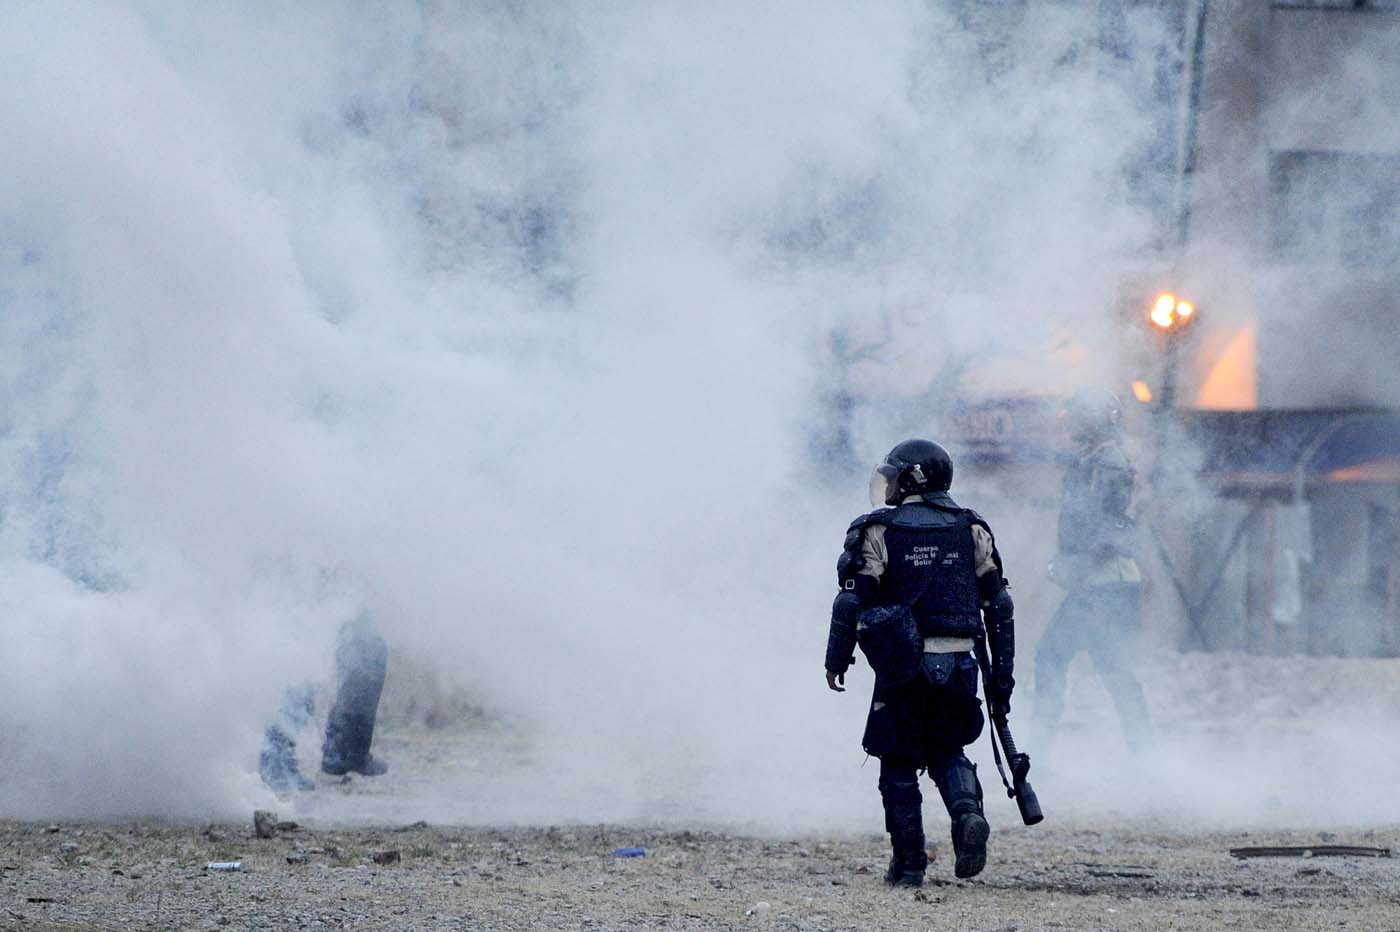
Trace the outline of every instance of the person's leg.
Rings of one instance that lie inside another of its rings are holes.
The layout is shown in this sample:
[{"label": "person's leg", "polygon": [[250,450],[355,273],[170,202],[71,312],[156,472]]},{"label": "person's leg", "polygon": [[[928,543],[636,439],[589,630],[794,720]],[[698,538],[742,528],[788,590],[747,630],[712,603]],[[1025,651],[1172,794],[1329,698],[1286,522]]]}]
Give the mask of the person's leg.
[{"label": "person's leg", "polygon": [[1032,722],[1035,741],[1041,755],[1048,758],[1063,714],[1068,669],[1075,654],[1080,648],[1080,631],[1083,609],[1081,596],[1077,593],[1069,593],[1063,600],[1045,630],[1037,646],[1035,657],[1035,684]]},{"label": "person's leg", "polygon": [[955,877],[968,878],[981,872],[986,862],[986,847],[990,830],[983,813],[983,792],[976,774],[976,766],[960,751],[940,761],[931,763],[929,772],[936,784],[950,818],[952,840],[955,856]]},{"label": "person's leg", "polygon": [[297,759],[295,733],[308,723],[313,712],[314,693],[309,685],[286,690],[276,721],[266,727],[262,749],[259,754],[259,774],[264,783],[279,794],[286,794],[296,790],[307,791],[314,788],[314,782],[301,773]]},{"label": "person's leg", "polygon": [[885,824],[891,840],[892,856],[885,880],[889,884],[903,886],[918,886],[922,884],[927,858],[922,817],[922,796],[919,788],[917,766],[913,761],[887,757],[881,760],[879,786],[885,813]]},{"label": "person's leg", "polygon": [[1120,719],[1128,747],[1136,753],[1152,743],[1152,726],[1143,690],[1133,668],[1137,633],[1140,625],[1141,589],[1138,585],[1122,584],[1095,590],[1092,602],[1094,625],[1097,635],[1089,644],[1089,652],[1101,679],[1113,701]]},{"label": "person's leg", "polygon": [[965,755],[964,748],[976,741],[984,728],[985,720],[977,692],[979,675],[977,664],[971,655],[961,655],[957,659],[947,681],[931,694],[928,719],[934,726],[928,745],[928,774],[937,786],[950,820],[950,829],[955,857],[955,875],[960,878],[973,877],[985,867],[989,826],[983,814],[983,795],[974,764]]},{"label": "person's leg", "polygon": [[336,654],[337,677],[338,681],[335,701],[328,718],[322,753],[322,771],[337,776],[352,771],[373,776],[387,771],[387,765],[370,754],[378,706],[387,671],[387,648],[383,639],[368,620],[361,618],[342,626]]}]

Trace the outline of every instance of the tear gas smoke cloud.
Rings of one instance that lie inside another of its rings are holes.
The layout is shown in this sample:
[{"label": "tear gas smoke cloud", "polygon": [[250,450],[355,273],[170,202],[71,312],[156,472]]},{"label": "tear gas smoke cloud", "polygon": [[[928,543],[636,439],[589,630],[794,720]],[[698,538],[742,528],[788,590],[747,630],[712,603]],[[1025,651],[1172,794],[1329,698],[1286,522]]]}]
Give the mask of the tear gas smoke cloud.
[{"label": "tear gas smoke cloud", "polygon": [[[1128,198],[1123,168],[1147,137],[1153,103],[1131,61],[1111,75],[1084,64],[1093,34],[1069,6],[1029,4],[1016,27],[993,36],[959,3],[628,4],[568,8],[505,2],[471,5],[30,4],[13,7],[1,43],[0,296],[5,407],[0,738],[8,764],[0,801],[5,816],[241,813],[265,796],[250,768],[262,727],[285,685],[325,672],[336,622],[365,605],[394,644],[528,732],[534,764],[510,798],[485,803],[470,779],[431,788],[434,820],[684,819],[778,825],[875,825],[873,776],[855,775],[863,698],[830,699],[817,677],[836,548],[863,489],[860,476],[835,500],[813,490],[810,437],[830,427],[817,399],[839,373],[831,339],[889,346],[849,375],[856,388],[908,394],[947,359],[996,358],[968,373],[972,392],[999,395],[1114,372],[1118,339],[1105,317],[1120,260],[1148,242],[1151,219]],[[859,455],[874,460],[899,428],[873,412],[856,425]],[[1130,25],[1144,48],[1161,37],[1148,16]],[[1069,330],[1081,337],[1079,357],[1060,351]],[[1017,528],[1000,530],[1013,562]]]}]

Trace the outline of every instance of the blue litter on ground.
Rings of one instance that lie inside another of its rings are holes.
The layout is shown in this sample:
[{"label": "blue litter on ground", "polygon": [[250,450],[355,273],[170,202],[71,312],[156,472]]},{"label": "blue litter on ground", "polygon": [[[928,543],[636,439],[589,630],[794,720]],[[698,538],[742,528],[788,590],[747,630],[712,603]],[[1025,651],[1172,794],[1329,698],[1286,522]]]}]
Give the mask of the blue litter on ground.
[{"label": "blue litter on ground", "polygon": [[616,849],[612,852],[612,856],[618,858],[632,858],[643,857],[647,854],[645,847],[625,847]]}]

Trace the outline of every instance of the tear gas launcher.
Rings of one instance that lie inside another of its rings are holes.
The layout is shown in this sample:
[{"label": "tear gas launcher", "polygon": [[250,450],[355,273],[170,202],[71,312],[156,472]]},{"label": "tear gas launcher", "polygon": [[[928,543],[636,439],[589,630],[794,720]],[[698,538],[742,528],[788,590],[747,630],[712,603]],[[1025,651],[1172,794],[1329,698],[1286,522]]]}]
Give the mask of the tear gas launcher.
[{"label": "tear gas launcher", "polygon": [[[988,706],[994,759],[1009,798],[1015,799],[1024,823],[1028,826],[1038,824],[1044,817],[1037,797],[1028,779],[1030,756],[1018,750],[1009,726],[1007,709],[992,702],[989,697]],[[991,681],[990,659],[985,641],[978,638],[976,654],[985,684]],[[1006,767],[1011,768],[1011,776],[1009,781]],[[1003,750],[1005,754],[1006,768],[1002,761]]]}]

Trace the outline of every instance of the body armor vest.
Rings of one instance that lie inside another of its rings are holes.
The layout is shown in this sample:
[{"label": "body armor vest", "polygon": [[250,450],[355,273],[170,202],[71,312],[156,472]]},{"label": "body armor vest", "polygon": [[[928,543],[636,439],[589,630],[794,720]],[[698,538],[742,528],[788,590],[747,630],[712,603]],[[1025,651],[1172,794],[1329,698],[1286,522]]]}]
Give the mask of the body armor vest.
[{"label": "body armor vest", "polygon": [[904,504],[882,517],[887,563],[881,583],[884,600],[909,605],[923,637],[979,636],[983,632],[976,572],[975,547],[971,530],[974,519],[971,513],[953,504],[950,497],[945,503],[912,502]]},{"label": "body armor vest", "polygon": [[1132,470],[1121,450],[1111,447],[1079,458],[1069,466],[1064,474],[1062,500],[1057,529],[1058,549],[1062,554],[1097,554],[1107,551],[1115,555],[1132,556],[1134,523],[1125,511],[1112,512],[1105,498],[1116,492],[1125,509],[1132,496]]}]

